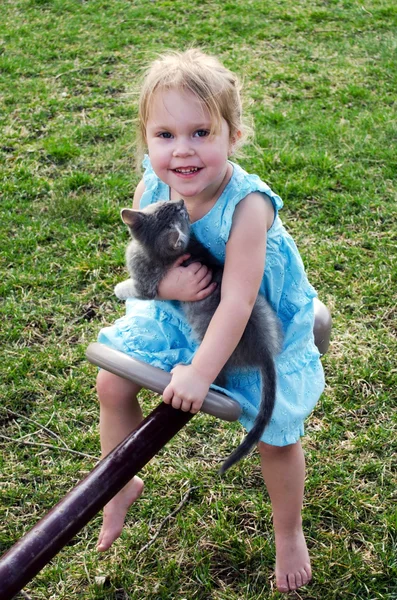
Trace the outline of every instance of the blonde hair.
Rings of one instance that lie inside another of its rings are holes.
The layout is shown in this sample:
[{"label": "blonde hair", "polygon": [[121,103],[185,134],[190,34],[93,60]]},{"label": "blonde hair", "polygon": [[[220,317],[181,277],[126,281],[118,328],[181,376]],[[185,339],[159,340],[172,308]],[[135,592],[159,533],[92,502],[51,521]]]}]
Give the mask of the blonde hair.
[{"label": "blonde hair", "polygon": [[242,104],[240,94],[240,84],[237,76],[221,64],[217,58],[208,55],[197,49],[190,49],[184,52],[173,52],[160,56],[150,66],[145,74],[140,94],[138,116],[138,148],[142,156],[146,147],[146,127],[154,94],[158,91],[163,91],[171,89],[178,89],[191,92],[205,105],[209,112],[212,124],[211,133],[216,133],[220,130],[222,117],[229,126],[230,138],[241,145],[247,129],[242,122]]}]

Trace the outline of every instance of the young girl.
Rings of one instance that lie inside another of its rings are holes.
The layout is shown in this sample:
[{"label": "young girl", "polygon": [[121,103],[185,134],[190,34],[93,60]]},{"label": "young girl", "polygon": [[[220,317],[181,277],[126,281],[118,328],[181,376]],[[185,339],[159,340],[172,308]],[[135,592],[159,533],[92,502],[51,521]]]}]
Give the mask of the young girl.
[{"label": "young girl", "polygon": [[[288,592],[308,583],[311,578],[310,561],[301,523],[305,468],[300,438],[303,434],[303,422],[316,403],[324,387],[323,371],[313,339],[313,298],[317,295],[306,278],[303,265],[293,240],[285,230],[278,216],[283,201],[256,176],[249,174],[228,160],[244,137],[238,79],[215,59],[195,50],[163,56],[155,61],[147,72],[140,97],[139,114],[141,140],[147,151],[144,175],[136,190],[133,206],[143,208],[156,201],[184,199],[195,234],[224,265],[220,304],[199,347],[176,301],[194,301],[207,296],[214,290],[209,269],[198,263],[182,267],[185,257],[177,261],[160,284],[158,300],[148,301],[129,298],[125,316],[100,332],[99,341],[173,373],[172,380],[163,393],[163,400],[175,408],[197,413],[210,387],[236,346],[245,328],[258,292],[264,294],[279,316],[284,330],[284,348],[277,358],[277,401],[271,422],[258,445],[263,475],[272,502],[276,549],[276,581],[278,590]],[[102,370],[98,374],[97,386],[100,403],[100,429],[102,452],[105,456],[142,421],[142,411],[137,401],[138,385]],[[99,551],[105,551],[120,534],[128,508],[142,493],[143,481],[136,477],[106,505],[98,546]],[[252,426],[260,399],[260,379],[257,372],[231,373],[227,392],[240,402],[243,409],[241,422],[248,429]]]}]

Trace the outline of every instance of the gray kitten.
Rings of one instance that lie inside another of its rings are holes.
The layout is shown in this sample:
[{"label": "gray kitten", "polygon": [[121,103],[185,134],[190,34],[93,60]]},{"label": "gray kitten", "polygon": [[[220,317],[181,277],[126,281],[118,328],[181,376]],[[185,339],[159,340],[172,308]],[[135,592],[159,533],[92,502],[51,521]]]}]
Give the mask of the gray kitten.
[{"label": "gray kitten", "polygon": [[[175,202],[171,201],[157,202],[140,211],[125,208],[121,212],[123,221],[129,228],[132,239],[126,250],[126,262],[130,278],[115,286],[115,295],[121,299],[135,297],[143,299],[156,299],[159,284],[173,263],[186,252],[192,256],[186,264],[197,261],[207,265],[212,270],[213,276],[212,280],[218,283],[216,289],[205,299],[192,302],[180,302],[189,323],[200,342],[203,338],[214,313],[220,302],[221,284],[223,268],[209,252],[190,232],[189,216],[183,200]],[[221,473],[245,456],[260,439],[265,428],[270,420],[274,406],[276,393],[276,372],[273,358],[281,350],[282,338],[280,325],[277,317],[263,296],[259,295],[257,299],[242,338],[216,380],[216,384],[225,387],[226,373],[233,368],[256,367],[260,369],[262,380],[262,399],[253,427],[242,442],[221,466]]]}]

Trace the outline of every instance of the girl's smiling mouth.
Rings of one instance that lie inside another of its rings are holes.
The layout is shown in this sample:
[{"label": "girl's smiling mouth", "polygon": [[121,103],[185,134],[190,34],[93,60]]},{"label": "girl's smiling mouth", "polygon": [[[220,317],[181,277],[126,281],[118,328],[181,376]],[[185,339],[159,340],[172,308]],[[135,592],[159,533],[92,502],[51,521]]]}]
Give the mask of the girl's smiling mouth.
[{"label": "girl's smiling mouth", "polygon": [[178,175],[183,176],[190,176],[195,174],[202,170],[198,167],[182,167],[180,168],[172,169],[173,172]]}]

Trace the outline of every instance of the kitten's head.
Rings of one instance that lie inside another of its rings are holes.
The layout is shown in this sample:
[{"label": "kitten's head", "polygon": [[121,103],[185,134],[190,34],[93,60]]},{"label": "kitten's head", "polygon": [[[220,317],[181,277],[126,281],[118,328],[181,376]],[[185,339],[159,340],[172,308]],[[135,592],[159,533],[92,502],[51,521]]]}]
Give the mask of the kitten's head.
[{"label": "kitten's head", "polygon": [[141,244],[148,252],[164,259],[176,259],[184,253],[189,242],[190,224],[189,216],[183,200],[177,201],[160,201],[150,205],[142,210],[137,210],[125,208],[121,210],[121,216],[123,221],[128,227],[133,238]]}]

